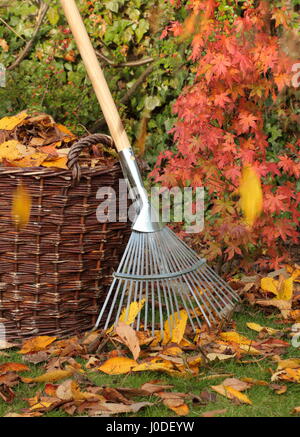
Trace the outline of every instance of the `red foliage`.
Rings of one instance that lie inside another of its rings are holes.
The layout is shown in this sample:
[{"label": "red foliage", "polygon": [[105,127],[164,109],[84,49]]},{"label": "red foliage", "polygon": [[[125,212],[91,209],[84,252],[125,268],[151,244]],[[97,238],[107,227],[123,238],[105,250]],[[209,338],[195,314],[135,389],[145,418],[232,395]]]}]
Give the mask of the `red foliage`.
[{"label": "red foliage", "polygon": [[[285,154],[272,159],[266,157],[270,146],[264,128],[264,118],[266,100],[271,98],[274,102],[282,89],[291,84],[291,72],[292,60],[281,50],[279,37],[271,31],[270,18],[276,19],[275,26],[287,26],[289,10],[270,11],[267,2],[260,1],[257,7],[251,6],[251,1],[244,2],[244,11],[232,21],[227,20],[219,21],[214,14],[218,2],[212,1],[191,0],[188,5],[193,14],[198,13],[199,28],[193,37],[191,59],[196,67],[196,75],[193,85],[186,87],[172,109],[179,118],[172,132],[176,143],[176,152],[166,151],[160,155],[152,175],[155,181],[167,186],[204,186],[208,192],[207,200],[208,208],[205,230],[195,238],[195,243],[205,243],[205,255],[211,260],[222,254],[227,260],[236,255],[240,256],[242,267],[247,268],[254,260],[260,264],[275,267],[282,261],[282,242],[298,242],[299,205],[300,193],[296,191],[296,181],[300,174],[299,143],[287,144]],[[264,212],[250,231],[243,223],[237,197],[242,165],[251,163],[262,178],[264,195]],[[163,38],[169,33],[179,36],[184,30],[184,24],[173,23],[164,31]]]}]

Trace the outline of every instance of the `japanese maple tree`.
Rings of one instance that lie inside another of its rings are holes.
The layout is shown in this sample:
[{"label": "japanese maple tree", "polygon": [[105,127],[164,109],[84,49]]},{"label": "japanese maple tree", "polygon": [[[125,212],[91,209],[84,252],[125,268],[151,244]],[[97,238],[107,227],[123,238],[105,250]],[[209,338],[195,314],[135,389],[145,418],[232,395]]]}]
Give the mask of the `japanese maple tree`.
[{"label": "japanese maple tree", "polygon": [[[300,173],[299,137],[292,133],[290,140],[279,154],[273,152],[265,126],[267,113],[277,110],[276,104],[280,95],[291,86],[292,66],[296,61],[282,47],[280,35],[293,24],[293,10],[287,6],[277,7],[265,1],[209,0],[192,0],[184,3],[190,14],[184,23],[172,22],[163,33],[162,38],[178,38],[178,41],[191,37],[190,63],[195,75],[193,84],[186,87],[174,105],[173,110],[178,118],[172,132],[175,142],[175,148],[161,153],[152,174],[153,179],[165,186],[204,186],[206,190],[206,222],[204,231],[194,237],[194,243],[208,259],[230,260],[234,257],[239,258],[239,265],[247,269],[254,261],[264,267],[276,267],[288,258],[284,248],[288,242],[295,244],[299,241],[299,206],[300,194],[296,186]],[[246,165],[252,165],[261,179],[264,197],[263,213],[251,228],[244,223],[238,200],[240,178],[242,169]],[[170,0],[174,7],[180,7],[181,1]]]}]

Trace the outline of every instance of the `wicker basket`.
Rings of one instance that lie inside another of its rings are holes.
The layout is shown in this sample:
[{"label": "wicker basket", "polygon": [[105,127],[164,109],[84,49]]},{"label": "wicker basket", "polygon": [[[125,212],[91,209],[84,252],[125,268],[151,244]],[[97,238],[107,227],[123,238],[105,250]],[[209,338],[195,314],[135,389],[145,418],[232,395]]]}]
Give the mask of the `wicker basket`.
[{"label": "wicker basket", "polygon": [[[118,264],[128,239],[130,231],[128,223],[98,223],[96,215],[96,210],[100,200],[95,199],[98,188],[106,186],[113,187],[118,193],[119,179],[122,175],[119,164],[113,164],[108,168],[101,167],[80,169],[78,162],[79,155],[83,148],[99,143],[111,146],[111,139],[105,135],[97,134],[85,138],[72,146],[69,156],[68,170],[37,168],[0,168],[0,322],[5,324],[7,339],[23,338],[34,335],[64,335],[90,329],[94,324],[111,279],[112,272]],[[25,185],[32,198],[32,208],[30,221],[24,230],[18,231],[11,219],[12,196],[20,182]]]}]

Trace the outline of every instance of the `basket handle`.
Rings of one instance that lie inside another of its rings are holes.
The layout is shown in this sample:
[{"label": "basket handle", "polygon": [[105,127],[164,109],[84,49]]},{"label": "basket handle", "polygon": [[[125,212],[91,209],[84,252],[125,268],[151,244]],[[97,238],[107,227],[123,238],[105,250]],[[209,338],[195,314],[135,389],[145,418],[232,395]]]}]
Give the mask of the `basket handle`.
[{"label": "basket handle", "polygon": [[81,171],[79,163],[79,157],[82,151],[87,148],[91,148],[92,146],[100,143],[107,147],[113,147],[114,145],[112,138],[104,134],[94,134],[85,137],[81,139],[72,145],[68,154],[68,159],[67,164],[68,168],[72,171],[73,181],[74,184],[79,183],[81,176]]},{"label": "basket handle", "polygon": [[130,142],[125,130],[116,106],[101,68],[81,16],[74,0],[60,0],[70,27],[74,36],[76,42],[85,66],[99,102],[110,132],[115,144],[115,146],[119,152],[131,148]]}]

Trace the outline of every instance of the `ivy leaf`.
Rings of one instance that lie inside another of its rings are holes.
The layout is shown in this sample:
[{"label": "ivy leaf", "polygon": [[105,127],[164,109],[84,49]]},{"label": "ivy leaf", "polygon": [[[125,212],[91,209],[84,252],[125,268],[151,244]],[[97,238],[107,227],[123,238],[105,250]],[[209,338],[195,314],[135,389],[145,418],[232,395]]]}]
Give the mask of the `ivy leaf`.
[{"label": "ivy leaf", "polygon": [[161,102],[159,97],[157,96],[147,96],[145,100],[145,109],[150,110],[148,111],[153,111],[156,107],[160,106]]},{"label": "ivy leaf", "polygon": [[149,21],[148,23],[145,19],[141,19],[137,28],[135,31],[135,33],[137,37],[137,42],[140,42],[144,35],[149,29]]}]

